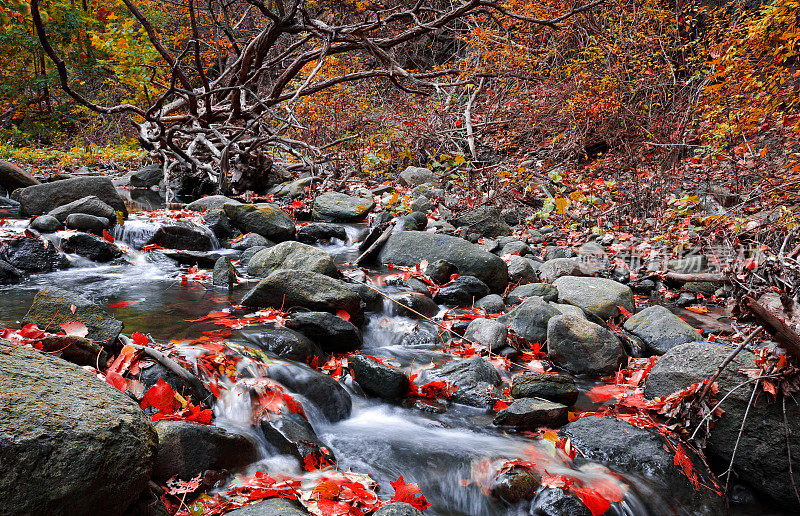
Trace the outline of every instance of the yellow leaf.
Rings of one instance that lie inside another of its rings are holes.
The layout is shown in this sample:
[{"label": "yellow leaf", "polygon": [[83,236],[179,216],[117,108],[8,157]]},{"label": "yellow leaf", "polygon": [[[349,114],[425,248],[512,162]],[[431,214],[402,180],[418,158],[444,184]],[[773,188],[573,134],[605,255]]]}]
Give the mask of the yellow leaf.
[{"label": "yellow leaf", "polygon": [[457,155],[456,155],[454,159],[454,163],[457,165],[460,165],[466,162],[466,161],[463,155],[459,154]]},{"label": "yellow leaf", "polygon": [[556,198],[555,200],[556,212],[558,214],[564,214],[567,207],[569,203],[569,200],[565,198]]}]

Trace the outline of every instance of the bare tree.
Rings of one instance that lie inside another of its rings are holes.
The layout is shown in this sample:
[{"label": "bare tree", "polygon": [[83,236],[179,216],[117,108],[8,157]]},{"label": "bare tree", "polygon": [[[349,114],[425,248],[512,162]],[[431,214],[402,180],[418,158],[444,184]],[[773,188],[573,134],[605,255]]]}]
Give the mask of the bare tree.
[{"label": "bare tree", "polygon": [[[304,0],[210,0],[202,7],[194,0],[182,0],[188,10],[191,36],[180,49],[168,49],[162,42],[163,38],[132,0],[122,0],[129,12],[141,25],[161,57],[170,83],[153,88],[161,94],[145,107],[128,104],[101,107],[71,89],[66,64],[49,43],[39,10],[39,0],[31,0],[32,17],[41,45],[58,70],[61,87],[78,103],[100,114],[131,113],[142,146],[160,159],[167,180],[177,170],[214,184],[219,191],[267,182],[275,154],[290,157],[293,167],[303,167],[317,174],[329,158],[324,147],[315,147],[292,136],[301,125],[293,111],[300,99],[343,83],[381,79],[408,93],[425,94],[447,86],[476,80],[457,76],[456,70],[442,66],[415,72],[403,66],[397,56],[399,48],[432,34],[457,30],[458,22],[469,16],[482,14],[490,19],[512,18],[537,25],[555,28],[560,21],[600,4],[603,0],[588,3],[553,19],[535,19],[507,10],[501,1],[479,0],[393,0],[371,2],[369,9],[360,11]],[[225,50],[211,67],[201,56],[202,49],[209,47],[207,36],[213,33],[226,40]],[[357,56],[362,69],[333,74],[325,72],[330,59]]]}]

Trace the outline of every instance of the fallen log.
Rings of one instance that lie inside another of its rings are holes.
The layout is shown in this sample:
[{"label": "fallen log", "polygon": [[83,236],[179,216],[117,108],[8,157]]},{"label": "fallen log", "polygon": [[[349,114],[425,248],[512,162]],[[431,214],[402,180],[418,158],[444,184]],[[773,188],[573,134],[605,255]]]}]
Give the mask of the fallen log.
[{"label": "fallen log", "polygon": [[679,283],[697,282],[720,283],[730,282],[729,278],[723,274],[709,273],[687,273],[689,274],[672,272],[667,272],[662,275],[664,280]]},{"label": "fallen log", "polygon": [[787,352],[796,363],[800,363],[800,336],[790,328],[780,319],[766,309],[750,296],[745,296],[742,301],[741,304],[774,339],[785,348]]}]

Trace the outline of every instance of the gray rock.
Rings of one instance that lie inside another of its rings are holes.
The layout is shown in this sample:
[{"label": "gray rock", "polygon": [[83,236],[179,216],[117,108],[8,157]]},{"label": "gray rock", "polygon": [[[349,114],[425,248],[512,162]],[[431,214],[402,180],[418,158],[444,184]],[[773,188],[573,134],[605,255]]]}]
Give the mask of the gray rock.
[{"label": "gray rock", "polygon": [[132,173],[130,180],[130,186],[134,188],[149,188],[158,185],[164,178],[164,174],[162,166],[159,164],[153,164],[143,167]]},{"label": "gray rock", "polygon": [[197,251],[164,249],[159,251],[164,256],[176,261],[177,263],[191,267],[196,265],[200,268],[209,269],[213,269],[216,263],[223,256],[220,252]]},{"label": "gray rock", "polygon": [[665,307],[658,305],[654,305],[639,312],[630,317],[623,325],[625,329],[643,340],[649,353],[657,355],[662,355],[677,345],[703,340],[700,333]]},{"label": "gray rock", "polygon": [[339,353],[353,351],[361,347],[363,342],[360,331],[350,322],[328,312],[297,312],[289,319],[284,322],[286,326],[301,333],[316,343],[324,352]]},{"label": "gray rock", "polygon": [[209,211],[219,209],[223,209],[224,205],[229,203],[235,205],[241,205],[239,201],[232,199],[223,195],[211,195],[196,200],[186,205],[186,209],[192,211]]},{"label": "gray rock", "polygon": [[402,502],[396,502],[394,503],[390,503],[382,507],[372,514],[374,516],[422,516],[423,513],[410,504]]},{"label": "gray rock", "polygon": [[449,284],[441,287],[435,295],[433,300],[439,303],[454,306],[472,306],[476,300],[489,295],[490,291],[488,286],[481,280],[473,276],[460,276]]},{"label": "gray rock", "polygon": [[510,226],[505,222],[497,209],[485,206],[467,211],[452,221],[453,225],[457,227],[467,227],[469,232],[478,234],[484,237],[493,238],[506,235],[510,235],[512,231]]},{"label": "gray rock", "polygon": [[573,406],[579,395],[579,391],[575,385],[574,379],[568,375],[547,373],[529,372],[514,377],[511,390],[511,396],[516,399],[523,398],[542,398],[569,406]]},{"label": "gray rock", "polygon": [[439,285],[442,285],[449,282],[453,274],[456,274],[458,271],[457,267],[453,264],[445,260],[437,260],[428,265],[425,270],[425,274],[433,281]]},{"label": "gray rock", "polygon": [[689,306],[693,304],[697,301],[697,296],[693,293],[684,291],[679,294],[675,304],[680,307],[685,307]]},{"label": "gray rock", "polygon": [[253,503],[226,513],[229,516],[310,516],[310,513],[307,511],[296,501],[283,498],[273,498]]},{"label": "gray rock", "polygon": [[244,233],[256,233],[272,241],[279,242],[293,239],[295,235],[295,226],[289,215],[275,205],[269,204],[256,206],[251,204],[246,205],[227,203],[222,206],[234,226]]},{"label": "gray rock", "polygon": [[203,222],[204,226],[211,230],[217,238],[223,239],[233,237],[239,234],[239,231],[233,227],[233,225],[228,217],[222,209],[217,208],[206,212],[203,217]]},{"label": "gray rock", "polygon": [[489,360],[483,357],[476,356],[468,359],[453,360],[441,366],[423,371],[419,376],[418,384],[423,384],[433,381],[443,381],[453,384],[457,387],[451,398],[454,402],[475,407],[484,408],[492,406],[495,402],[489,394],[502,381],[498,372]]},{"label": "gray rock", "polygon": [[393,304],[393,309],[400,315],[413,318],[420,318],[420,314],[426,317],[431,318],[439,312],[439,307],[429,296],[416,292],[403,292],[391,297],[398,302],[400,306]]},{"label": "gray rock", "polygon": [[103,263],[111,261],[122,256],[122,251],[115,245],[101,238],[85,233],[79,233],[71,236],[62,242],[62,251],[69,253],[74,253],[93,261]]},{"label": "gray rock", "polygon": [[260,428],[267,441],[279,453],[294,456],[302,465],[307,458],[319,460],[325,460],[331,463],[335,463],[335,459],[326,446],[319,438],[306,418],[299,414],[291,412],[284,412],[276,415],[272,413],[269,418],[261,421]]},{"label": "gray rock", "polygon": [[585,312],[579,307],[572,305],[550,302],[549,304],[555,308],[563,315],[569,315],[577,317],[583,319],[588,320]]},{"label": "gray rock", "polygon": [[325,417],[331,422],[336,422],[350,417],[352,406],[352,398],[341,384],[329,376],[303,365],[288,363],[284,364],[276,363],[270,363],[264,375],[278,382],[293,393],[301,395],[320,410]]},{"label": "gray rock", "polygon": [[157,438],[148,418],[134,400],[76,365],[33,349],[0,341],[0,448],[0,461],[3,465],[3,473],[0,477],[0,494],[3,514],[122,514],[146,487],[150,478],[157,449]]},{"label": "gray rock", "polygon": [[10,192],[16,189],[41,184],[38,180],[18,166],[5,160],[0,160],[0,189]]},{"label": "gray rock", "polygon": [[404,185],[411,186],[416,186],[437,181],[437,175],[427,168],[408,166],[404,171],[400,173],[400,180]]},{"label": "gray rock", "polygon": [[65,221],[65,226],[70,229],[88,232],[99,235],[105,230],[109,228],[111,224],[110,219],[87,214],[77,213],[68,215]]},{"label": "gray rock", "polygon": [[[84,297],[55,287],[43,287],[35,296],[31,308],[21,321],[23,325],[33,323],[42,328],[49,327],[53,328],[68,322],[79,322],[84,324],[88,330],[86,337],[104,346],[112,346],[123,328],[123,323],[113,317],[104,310]],[[72,306],[76,307],[72,314]]]},{"label": "gray rock", "polygon": [[424,196],[421,196],[416,198],[411,202],[410,207],[411,211],[416,212],[422,212],[424,213],[434,208],[429,198]]},{"label": "gray rock", "polygon": [[52,272],[56,270],[68,268],[70,264],[69,260],[48,241],[33,237],[19,237],[6,242],[3,253],[9,264],[24,272],[33,273]]},{"label": "gray rock", "polygon": [[440,260],[445,260],[456,266],[460,274],[474,276],[481,280],[495,293],[501,292],[506,288],[508,281],[507,265],[497,256],[487,252],[463,239],[451,236],[412,231],[402,231],[391,236],[379,254],[379,261],[384,264],[393,264],[407,266],[413,266],[425,260],[430,263]]},{"label": "gray rock", "polygon": [[207,470],[229,470],[243,467],[256,461],[259,454],[257,444],[244,436],[235,434],[218,427],[185,421],[159,421],[154,424],[158,437],[158,452],[153,476],[155,480],[163,482],[175,476],[184,480],[189,480]]},{"label": "gray rock", "polygon": [[475,307],[485,311],[488,314],[500,313],[506,309],[505,303],[503,302],[502,297],[497,294],[491,294],[484,297],[475,302]]},{"label": "gray rock", "polygon": [[520,285],[529,284],[538,281],[537,273],[533,269],[529,260],[517,255],[511,255],[508,259],[508,270],[510,283]]},{"label": "gray rock", "polygon": [[395,400],[402,398],[408,392],[409,379],[405,371],[397,367],[385,364],[369,356],[354,354],[348,356],[348,366],[355,381],[368,393],[384,399]]},{"label": "gray rock", "polygon": [[557,279],[553,284],[559,290],[559,303],[571,304],[577,306],[590,313],[604,320],[619,315],[619,305],[632,313],[636,310],[632,290],[627,286],[605,278],[564,276]]},{"label": "gray rock", "polygon": [[282,307],[287,308],[295,306],[305,307],[312,310],[336,312],[343,309],[353,317],[360,315],[361,311],[361,301],[358,295],[346,286],[344,282],[315,272],[292,270],[279,270],[274,272],[254,286],[243,298],[241,302],[244,306],[257,307]]},{"label": "gray rock", "polygon": [[522,303],[506,314],[497,319],[504,324],[519,337],[524,339],[530,343],[538,343],[543,344],[547,338],[548,334],[548,321],[552,318],[560,315],[560,312],[548,304],[541,297],[530,297],[525,299]]},{"label": "gray rock", "polygon": [[[771,401],[762,393],[750,410],[736,453],[733,467],[735,474],[761,493],[783,507],[797,511],[799,506],[795,497],[789,470],[782,403]],[[713,343],[702,342],[684,344],[672,348],[656,362],[648,377],[644,393],[647,398],[663,397],[714,375],[720,365],[731,352],[731,348]],[[752,387],[748,385],[732,391],[748,379],[739,371],[757,368],[754,354],[744,351],[736,356],[716,380],[719,387],[718,399],[726,398],[721,407],[725,412],[712,430],[707,441],[706,452],[726,467],[729,463],[752,392]],[[800,426],[800,406],[787,400],[785,405],[788,427],[794,433]],[[795,476],[800,466],[800,440],[791,439],[791,454]]]},{"label": "gray rock", "polygon": [[269,193],[277,197],[283,197],[287,196],[291,198],[296,198],[307,194],[306,189],[314,183],[321,183],[323,179],[319,177],[306,177],[291,181],[287,181],[275,186],[269,190]]},{"label": "gray rock", "polygon": [[87,196],[77,200],[53,209],[47,214],[64,223],[70,214],[87,214],[106,219],[110,221],[116,220],[116,212],[113,208],[95,196]]},{"label": "gray rock", "polygon": [[231,289],[237,280],[237,272],[229,257],[220,256],[214,266],[212,274],[212,284],[216,286],[225,287]]},{"label": "gray rock", "polygon": [[353,222],[363,220],[366,216],[375,206],[374,202],[370,199],[362,198],[337,192],[326,192],[316,197],[312,210],[312,216],[317,220],[332,222]]},{"label": "gray rock", "polygon": [[157,245],[169,249],[196,251],[208,251],[214,249],[214,235],[208,228],[185,221],[169,221],[161,224],[145,245]]},{"label": "gray rock", "polygon": [[493,351],[505,346],[508,334],[508,329],[504,324],[494,319],[480,318],[482,319],[475,319],[469,323],[463,337],[468,340],[482,345]]},{"label": "gray rock", "polygon": [[502,248],[499,254],[502,256],[507,255],[523,256],[530,253],[530,249],[527,244],[513,237],[506,237],[513,239],[507,242],[500,241]]},{"label": "gray rock", "polygon": [[126,218],[128,213],[122,198],[118,195],[114,186],[108,178],[100,177],[77,177],[26,187],[19,192],[20,214],[26,216],[45,214],[58,207],[83,198],[87,196],[94,196],[115,210],[121,212]]},{"label": "gray rock", "polygon": [[52,216],[48,215],[40,215],[33,220],[30,225],[31,229],[44,233],[52,233],[63,229],[63,224],[59,220]]},{"label": "gray rock", "polygon": [[7,262],[3,260],[0,260],[0,285],[14,284],[18,283],[22,280],[23,272],[18,269]]},{"label": "gray rock", "polygon": [[538,270],[540,279],[545,282],[552,283],[557,279],[563,276],[583,276],[584,274],[578,261],[571,258],[554,258],[543,263]]},{"label": "gray rock", "polygon": [[529,297],[540,297],[549,302],[557,301],[558,297],[558,291],[554,286],[543,283],[529,283],[515,288],[507,295],[506,300],[509,304],[514,305],[521,303],[525,299]]},{"label": "gray rock", "polygon": [[708,272],[708,259],[703,255],[692,255],[681,259],[669,260],[667,263],[667,269],[671,271],[683,274],[699,273]]},{"label": "gray rock", "polygon": [[509,426],[521,431],[534,431],[541,427],[557,427],[566,424],[569,408],[565,405],[540,398],[520,398],[498,412],[493,422],[499,426]]},{"label": "gray rock", "polygon": [[[666,502],[678,506],[673,509],[677,514],[717,515],[725,513],[723,500],[708,489],[694,487],[681,468],[676,463],[673,450],[679,443],[667,444],[663,436],[612,417],[586,416],[563,427],[561,433],[571,439],[573,445],[589,458],[623,474],[634,474],[649,481],[649,486],[661,494],[664,498],[648,497],[650,511],[661,513],[668,509],[661,503]],[[692,462],[700,484],[713,485],[705,468],[693,452],[684,446],[686,452]]]},{"label": "gray rock", "polygon": [[259,250],[268,248],[277,244],[256,233],[246,233],[242,237],[231,242],[230,247],[231,249],[245,251],[254,248],[260,248]]},{"label": "gray rock", "polygon": [[314,357],[323,357],[324,353],[316,344],[303,334],[287,328],[279,327],[261,329],[256,332],[246,332],[242,334],[249,344],[260,349],[274,354],[280,357],[303,363],[310,363]]},{"label": "gray rock", "polygon": [[530,510],[530,514],[536,516],[592,516],[592,513],[587,506],[570,491],[557,488],[544,488],[536,495],[531,504]]},{"label": "gray rock", "polygon": [[250,276],[259,277],[265,277],[279,269],[287,269],[309,271],[333,277],[337,275],[337,269],[331,257],[324,251],[306,244],[293,241],[287,241],[257,252],[248,262],[247,271]]},{"label": "gray rock", "polygon": [[302,243],[309,244],[331,243],[335,239],[343,241],[347,241],[347,236],[345,228],[341,225],[329,223],[310,223],[298,229],[297,234],[297,240]]},{"label": "gray rock", "polygon": [[243,251],[239,258],[239,265],[246,268],[250,260],[255,254],[264,249],[266,249],[269,247],[261,246],[252,246]]},{"label": "gray rock", "polygon": [[548,349],[548,356],[556,364],[571,372],[580,374],[603,375],[614,373],[625,357],[625,352],[617,337],[606,328],[581,318],[567,315],[560,315],[549,320],[547,331]]}]

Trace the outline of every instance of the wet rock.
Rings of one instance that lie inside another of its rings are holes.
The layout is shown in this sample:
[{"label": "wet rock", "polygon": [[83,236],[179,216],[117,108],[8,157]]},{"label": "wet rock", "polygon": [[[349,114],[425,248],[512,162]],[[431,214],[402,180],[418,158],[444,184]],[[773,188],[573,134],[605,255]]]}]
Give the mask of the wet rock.
[{"label": "wet rock", "polygon": [[[620,473],[638,475],[650,481],[653,488],[661,492],[667,501],[680,503],[684,509],[679,513],[715,515],[724,513],[722,498],[704,488],[696,489],[676,462],[673,450],[679,443],[667,444],[666,439],[658,433],[649,431],[613,417],[586,416],[566,425],[560,432],[572,440],[572,444],[591,460],[596,461]],[[707,486],[712,484],[702,464],[687,447],[683,447],[692,462],[700,483]],[[657,505],[649,509],[657,513],[663,512],[664,507]],[[651,503],[658,504],[658,500],[655,496]]]},{"label": "wet rock", "polygon": [[315,272],[292,270],[279,270],[274,272],[254,286],[243,298],[241,302],[244,306],[286,308],[298,306],[307,308],[311,310],[336,312],[343,310],[349,313],[352,318],[361,314],[361,301],[358,295],[350,289],[341,281]]},{"label": "wet rock", "polygon": [[505,304],[500,296],[496,294],[491,294],[484,297],[475,302],[475,307],[485,311],[488,314],[498,313],[504,311],[506,308]]},{"label": "wet rock", "polygon": [[241,253],[239,260],[239,265],[246,268],[250,260],[255,254],[264,249],[268,249],[268,247],[262,246],[254,246],[248,248]]},{"label": "wet rock", "polygon": [[419,231],[424,230],[427,226],[427,217],[423,222],[420,217],[414,216],[421,212],[412,212],[411,214],[399,218],[395,226],[395,231]]},{"label": "wet rock", "polygon": [[158,383],[161,378],[167,383],[179,394],[185,398],[190,398],[194,404],[199,404],[209,400],[204,400],[202,394],[190,384],[187,380],[168,369],[159,363],[148,362],[143,364],[138,377],[139,380],[148,390]]},{"label": "wet rock", "polygon": [[76,365],[30,348],[16,346],[0,340],[0,404],[3,408],[0,418],[0,461],[3,465],[3,473],[0,477],[0,495],[3,514],[120,514],[141,494],[150,478],[157,449],[157,437],[149,421],[134,400]]},{"label": "wet rock", "polygon": [[547,331],[548,351],[548,357],[556,364],[573,373],[597,375],[613,374],[626,356],[623,348],[617,337],[607,329],[597,324],[574,316],[560,315],[549,320]]},{"label": "wet rock", "polygon": [[229,516],[310,516],[310,513],[307,511],[296,501],[283,498],[272,498],[242,507],[226,513]]},{"label": "wet rock", "polygon": [[417,383],[421,385],[433,381],[444,381],[454,385],[458,388],[452,395],[451,400],[456,403],[482,408],[490,407],[495,403],[489,394],[493,388],[500,384],[501,380],[498,372],[488,359],[478,356],[467,359],[453,360],[433,369],[426,370],[421,373]]},{"label": "wet rock", "polygon": [[264,249],[265,248],[273,247],[275,243],[256,233],[247,233],[238,238],[231,241],[230,246],[231,249],[243,251],[256,247]]},{"label": "wet rock", "polygon": [[0,196],[0,208],[11,211],[19,211],[19,203],[16,201],[8,197]]},{"label": "wet rock", "polygon": [[170,513],[161,499],[154,493],[152,489],[148,487],[144,490],[134,502],[130,504],[123,514],[123,516],[170,516]]},{"label": "wet rock", "polygon": [[68,268],[70,264],[69,260],[49,242],[35,237],[19,237],[6,242],[3,252],[5,258],[10,265],[24,272],[33,273],[52,272],[56,270]]},{"label": "wet rock", "polygon": [[249,332],[242,334],[248,342],[265,351],[270,352],[280,357],[303,363],[310,363],[314,357],[323,357],[324,354],[320,348],[306,336],[298,332],[287,328],[276,327],[274,328],[266,328],[254,333]]},{"label": "wet rock", "polygon": [[586,505],[572,493],[558,488],[545,488],[537,494],[530,507],[530,514],[536,516],[592,516],[592,513]]},{"label": "wet rock", "polygon": [[212,284],[216,286],[226,287],[230,290],[237,281],[237,272],[229,257],[219,257],[214,266],[212,274]]},{"label": "wet rock", "polygon": [[544,301],[552,302],[558,300],[558,290],[551,285],[543,283],[529,283],[515,288],[507,295],[506,300],[509,304],[514,305],[521,303],[525,299],[529,297],[540,297],[544,299]]},{"label": "wet rock", "polygon": [[287,241],[257,252],[248,262],[247,271],[250,276],[259,277],[266,277],[273,272],[279,269],[289,269],[313,272],[333,277],[337,275],[337,269],[331,257],[324,251],[303,243],[292,241]]},{"label": "wet rock", "polygon": [[80,233],[71,236],[62,242],[62,251],[69,253],[74,253],[93,261],[103,263],[111,261],[122,256],[122,251],[115,245],[101,238],[85,233]]},{"label": "wet rock", "polygon": [[511,234],[511,227],[504,220],[497,209],[485,206],[473,209],[462,214],[457,218],[451,221],[456,228],[463,227],[467,227],[470,233],[476,233],[483,237],[493,238]]},{"label": "wet rock", "polygon": [[579,391],[575,385],[575,381],[571,376],[563,374],[542,373],[536,372],[530,372],[514,377],[511,390],[511,396],[516,399],[523,398],[541,398],[569,406],[573,406],[579,396]]},{"label": "wet rock", "polygon": [[116,210],[98,198],[98,196],[90,195],[53,209],[47,214],[64,223],[71,214],[84,214],[91,215],[111,221],[116,221]]},{"label": "wet rock", "polygon": [[402,398],[408,390],[409,384],[409,379],[405,371],[397,367],[385,364],[369,356],[355,354],[348,356],[348,366],[355,381],[368,393],[384,399],[395,400]]},{"label": "wet rock", "polygon": [[630,317],[624,324],[624,328],[644,341],[650,354],[661,355],[678,345],[702,340],[701,335],[691,326],[670,311],[665,307],[658,305],[654,305],[643,310]]},{"label": "wet rock", "polygon": [[89,196],[94,196],[111,207],[116,211],[122,212],[123,216],[127,217],[128,212],[121,197],[117,193],[115,187],[108,178],[94,176],[92,177],[79,177],[55,181],[38,185],[29,186],[21,190],[19,194],[20,210],[21,217],[44,214],[58,207]]},{"label": "wet rock", "polygon": [[538,277],[527,259],[516,255],[511,255],[508,260],[508,265],[509,281],[514,284],[523,285],[538,281]]},{"label": "wet rock", "polygon": [[0,285],[14,284],[18,283],[22,280],[23,272],[18,269],[7,262],[3,260],[0,260]]},{"label": "wet rock", "polygon": [[584,274],[578,261],[571,258],[556,258],[545,261],[540,267],[538,271],[540,279],[547,283],[552,283],[557,279],[563,276],[583,276]]},{"label": "wet rock", "polygon": [[233,225],[244,233],[256,233],[271,241],[280,242],[293,239],[295,235],[295,226],[288,214],[281,210],[277,205],[267,204],[257,206],[252,204],[244,205],[240,204],[226,203],[223,208]]},{"label": "wet rock", "polygon": [[676,305],[680,307],[685,307],[689,306],[693,304],[697,301],[697,296],[693,293],[684,291],[680,293],[676,301]]},{"label": "wet rock", "polygon": [[475,319],[470,322],[464,334],[464,338],[468,340],[485,346],[490,350],[494,351],[506,345],[508,330],[504,324],[494,319],[480,318],[482,319]]},{"label": "wet rock", "polygon": [[316,406],[330,422],[336,422],[350,417],[352,406],[352,400],[350,395],[341,384],[329,376],[305,366],[297,364],[270,364],[266,372],[266,376],[278,382],[293,393],[301,395],[307,400]]},{"label": "wet rock", "polygon": [[134,188],[149,188],[158,185],[164,178],[164,174],[162,166],[159,164],[152,164],[141,168],[134,172],[133,173],[130,178],[130,186]]},{"label": "wet rock", "polygon": [[[770,402],[763,393],[751,408],[736,453],[733,469],[737,477],[747,482],[760,493],[786,508],[792,508],[796,512],[799,506],[794,495],[788,461],[782,402]],[[714,375],[720,365],[730,353],[731,349],[726,346],[704,342],[684,344],[674,347],[659,359],[648,377],[644,393],[647,398],[663,397]],[[716,380],[719,387],[718,400],[726,397],[721,407],[725,412],[712,430],[707,441],[706,452],[726,468],[737,441],[743,418],[751,397],[752,387],[748,385],[730,392],[748,379],[739,371],[757,368],[754,354],[744,351],[736,356]],[[787,400],[785,405],[787,425],[793,433],[800,425],[800,406]],[[791,439],[791,454],[795,476],[800,466],[800,440]]]},{"label": "wet rock", "polygon": [[548,321],[552,318],[560,315],[559,311],[547,303],[540,297],[530,297],[525,299],[522,303],[506,314],[497,319],[504,324],[519,337],[524,339],[530,343],[537,342],[543,344],[547,338]]},{"label": "wet rock", "polygon": [[5,160],[0,160],[0,189],[10,192],[18,188],[23,188],[41,183],[31,175],[18,166]]},{"label": "wet rock", "polygon": [[400,180],[404,185],[411,186],[416,186],[437,181],[437,175],[427,168],[410,166],[400,173]]},{"label": "wet rock", "polygon": [[260,428],[268,443],[272,445],[279,453],[296,457],[302,465],[308,456],[313,460],[326,460],[334,464],[335,459],[316,434],[307,420],[301,414],[289,413],[271,414],[268,420],[261,420]]},{"label": "wet rock", "polygon": [[348,282],[346,283],[347,287],[357,294],[364,304],[366,310],[374,312],[379,312],[383,310],[385,297],[366,285],[357,283]]},{"label": "wet rock", "polygon": [[214,240],[213,233],[207,228],[203,226],[199,226],[186,221],[171,221],[161,224],[159,227],[148,241],[146,245],[157,245],[169,249],[197,251],[208,251],[214,249]]},{"label": "wet rock", "polygon": [[81,213],[73,213],[68,216],[65,221],[65,226],[70,229],[92,233],[97,235],[101,235],[103,231],[109,228],[111,223],[109,219]]},{"label": "wet rock", "polygon": [[360,331],[351,322],[328,312],[298,312],[285,322],[286,326],[301,333],[316,343],[323,351],[331,353],[340,353],[353,351],[361,347],[363,341]]},{"label": "wet rock", "polygon": [[162,255],[171,259],[182,265],[191,266],[197,266],[204,269],[213,269],[218,260],[224,256],[217,252],[178,250],[172,250],[166,249],[159,251]]},{"label": "wet rock", "polygon": [[223,195],[211,195],[196,200],[186,205],[186,209],[192,211],[210,211],[219,209],[223,209],[224,205],[229,203],[235,205],[241,205],[239,201],[232,199]]},{"label": "wet rock", "polygon": [[549,304],[555,308],[563,315],[569,315],[577,317],[586,320],[588,320],[586,313],[579,307],[571,305],[551,302]]},{"label": "wet rock", "polygon": [[524,431],[533,431],[541,427],[557,427],[567,423],[568,406],[540,398],[522,398],[515,401],[499,412],[494,419],[494,424],[500,426],[507,426]]},{"label": "wet rock", "polygon": [[371,199],[362,198],[337,192],[326,192],[316,197],[312,211],[312,216],[317,220],[332,222],[354,222],[363,220],[369,212],[375,205]]},{"label": "wet rock", "polygon": [[479,279],[473,276],[460,276],[449,284],[440,288],[438,292],[434,295],[434,300],[438,303],[454,306],[472,306],[476,300],[486,296],[490,293],[489,288],[486,284]]},{"label": "wet rock", "polygon": [[[397,314],[413,318],[420,318],[420,314],[426,317],[431,318],[437,314],[439,310],[439,306],[429,297],[423,294],[416,292],[404,292],[391,297],[401,305],[393,304],[393,309]],[[405,307],[411,308],[409,311]]]},{"label": "wet rock", "polygon": [[297,241],[307,244],[329,244],[335,239],[343,241],[347,241],[347,234],[345,228],[340,225],[329,223],[310,223],[298,229],[297,234]]},{"label": "wet rock", "polygon": [[453,264],[445,260],[437,260],[428,265],[425,270],[425,274],[438,285],[442,285],[450,281],[452,275],[457,273],[458,271],[457,267]]},{"label": "wet rock", "polygon": [[40,215],[33,220],[30,225],[31,229],[44,233],[52,233],[63,229],[63,224],[56,218],[50,215]]},{"label": "wet rock", "polygon": [[228,217],[222,209],[212,209],[203,215],[204,226],[211,230],[217,238],[223,239],[233,237],[239,234],[239,231],[233,227],[233,225]]},{"label": "wet rock", "polygon": [[[22,320],[22,324],[36,323],[40,328],[55,327],[67,322],[79,322],[85,324],[88,330],[86,337],[104,346],[111,346],[119,335],[124,325],[97,305],[84,297],[56,287],[43,287],[35,296],[31,308]],[[71,306],[76,307],[73,314]]]},{"label": "wet rock", "polygon": [[158,452],[153,477],[157,481],[163,482],[175,476],[184,480],[189,480],[207,470],[228,470],[243,467],[256,461],[259,455],[257,444],[244,436],[235,434],[218,427],[185,421],[159,421],[154,424],[158,437]]},{"label": "wet rock", "polygon": [[530,253],[530,249],[527,244],[512,237],[508,237],[513,239],[505,243],[502,239],[500,242],[502,248],[499,254],[502,256],[506,255],[519,256],[523,256]]},{"label": "wet rock", "polygon": [[534,498],[541,485],[541,478],[537,475],[526,468],[518,467],[512,467],[511,469],[497,475],[493,480],[491,490],[491,494],[495,497],[509,504],[515,504],[523,500],[530,500]]},{"label": "wet rock", "polygon": [[106,364],[108,356],[103,347],[89,339],[67,335],[53,335],[44,337],[37,341],[42,345],[41,350],[78,365],[104,368]]},{"label": "wet rock", "polygon": [[585,311],[595,315],[603,320],[619,315],[619,305],[632,313],[635,311],[635,305],[631,289],[627,286],[605,278],[587,277],[564,276],[557,279],[553,284],[558,289],[559,295],[559,302],[579,306]]}]

